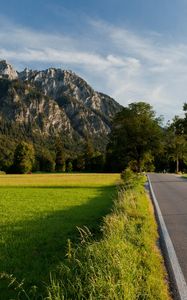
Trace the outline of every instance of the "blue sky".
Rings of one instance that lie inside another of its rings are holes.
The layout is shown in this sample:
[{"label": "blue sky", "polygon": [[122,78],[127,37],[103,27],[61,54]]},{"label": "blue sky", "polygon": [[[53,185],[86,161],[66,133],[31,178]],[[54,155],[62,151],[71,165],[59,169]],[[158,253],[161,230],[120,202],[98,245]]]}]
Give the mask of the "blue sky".
[{"label": "blue sky", "polygon": [[97,90],[108,94],[114,98],[123,105],[136,101],[146,101],[152,104],[158,115],[163,114],[166,121],[173,118],[176,114],[181,114],[183,104],[187,99],[187,0],[181,0],[86,0],[9,0],[5,1],[0,0],[0,59],[5,59],[12,64],[17,70],[21,70],[25,67],[36,69],[44,69],[52,66],[72,70],[81,76]]}]

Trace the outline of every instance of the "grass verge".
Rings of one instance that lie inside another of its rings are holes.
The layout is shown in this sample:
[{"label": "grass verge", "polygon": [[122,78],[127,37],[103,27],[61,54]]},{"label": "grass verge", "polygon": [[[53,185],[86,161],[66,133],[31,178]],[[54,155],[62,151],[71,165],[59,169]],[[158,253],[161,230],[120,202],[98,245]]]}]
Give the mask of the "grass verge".
[{"label": "grass verge", "polygon": [[156,245],[157,241],[157,228],[152,208],[144,189],[142,178],[139,178],[130,186],[121,187],[118,194],[118,199],[115,201],[112,213],[106,216],[102,228],[103,236],[100,241],[93,241],[91,234],[88,229],[81,230],[82,244],[74,249],[69,241],[66,263],[60,264],[55,275],[53,274],[51,280],[51,284],[48,288],[48,300],[82,299],[97,300],[101,299],[105,300],[141,300],[145,299],[156,300],[165,300],[170,299],[166,277],[162,258],[159,250]]}]

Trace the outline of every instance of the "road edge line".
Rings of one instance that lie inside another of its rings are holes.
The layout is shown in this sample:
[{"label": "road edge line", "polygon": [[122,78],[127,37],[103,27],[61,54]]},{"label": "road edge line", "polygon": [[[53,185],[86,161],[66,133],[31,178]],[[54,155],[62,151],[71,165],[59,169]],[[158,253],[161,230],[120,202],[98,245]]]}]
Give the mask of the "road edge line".
[{"label": "road edge line", "polygon": [[157,200],[153,190],[149,175],[147,175],[150,190],[152,199],[154,205],[157,218],[158,224],[160,228],[161,235],[160,237],[162,240],[166,253],[167,258],[167,262],[169,265],[169,271],[173,274],[169,274],[173,280],[174,281],[178,296],[178,300],[187,300],[187,285],[176,254],[173,244],[170,237],[164,220]]}]

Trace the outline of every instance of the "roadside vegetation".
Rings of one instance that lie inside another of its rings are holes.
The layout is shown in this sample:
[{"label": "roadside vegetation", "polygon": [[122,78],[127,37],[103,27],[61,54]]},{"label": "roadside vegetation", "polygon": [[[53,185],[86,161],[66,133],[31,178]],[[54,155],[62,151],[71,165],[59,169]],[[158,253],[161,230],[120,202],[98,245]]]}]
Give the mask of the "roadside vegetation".
[{"label": "roadside vegetation", "polygon": [[98,242],[94,240],[89,230],[85,228],[81,231],[82,240],[78,247],[74,247],[69,241],[68,247],[67,258],[65,262],[58,266],[58,270],[55,275],[52,274],[51,284],[48,289],[48,300],[84,299],[95,300],[135,300],[140,299],[159,300],[164,300],[171,299],[168,290],[167,279],[161,255],[157,246],[157,228],[152,208],[144,189],[144,177],[140,176],[135,176],[129,169],[121,175],[125,180],[125,184],[119,188],[118,197],[115,201],[112,212],[105,217],[102,227],[102,237]]}]

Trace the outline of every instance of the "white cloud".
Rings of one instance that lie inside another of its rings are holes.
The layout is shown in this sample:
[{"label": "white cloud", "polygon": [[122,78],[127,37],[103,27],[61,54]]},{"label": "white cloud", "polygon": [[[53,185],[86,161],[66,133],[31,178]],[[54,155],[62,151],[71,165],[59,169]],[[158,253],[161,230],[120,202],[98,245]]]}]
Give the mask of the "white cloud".
[{"label": "white cloud", "polygon": [[109,24],[98,21],[92,21],[88,24],[89,32],[85,32],[82,36],[73,37],[62,32],[53,34],[21,27],[6,20],[1,17],[0,26],[0,58],[6,59],[16,67],[23,66],[34,66],[34,68],[47,67],[53,65],[74,70],[86,79],[96,89],[109,94],[122,104],[126,106],[129,102],[142,100],[150,102],[159,114],[165,115],[166,119],[171,118],[176,114],[180,114],[183,103],[186,99],[187,93],[187,44],[168,43],[166,38],[158,34],[152,33],[138,34],[124,28],[115,27]]}]

